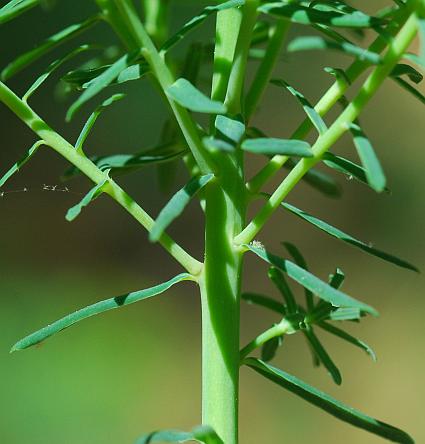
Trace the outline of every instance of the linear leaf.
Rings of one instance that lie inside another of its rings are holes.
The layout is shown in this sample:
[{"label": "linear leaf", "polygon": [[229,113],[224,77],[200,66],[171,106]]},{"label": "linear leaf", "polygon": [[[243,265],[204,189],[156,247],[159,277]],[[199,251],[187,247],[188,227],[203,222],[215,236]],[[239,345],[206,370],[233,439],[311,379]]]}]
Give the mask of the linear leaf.
[{"label": "linear leaf", "polygon": [[378,257],[403,268],[409,269],[413,271],[419,271],[415,266],[399,258],[384,252],[373,247],[359,240],[321,220],[312,215],[305,212],[288,203],[282,203],[281,205],[286,209],[304,220],[310,223],[331,236],[350,244],[368,253]]},{"label": "linear leaf", "polygon": [[30,160],[32,156],[36,153],[40,146],[45,145],[45,142],[42,140],[35,142],[25,155],[8,170],[0,179],[0,188],[9,180],[11,176],[12,176],[21,169],[24,164]]},{"label": "linear leaf", "polygon": [[100,92],[117,78],[121,72],[125,70],[129,66],[131,66],[138,57],[138,53],[133,53],[124,55],[94,79],[91,81],[89,86],[71,106],[68,111],[65,119],[69,122],[79,109],[85,103]]},{"label": "linear leaf", "polygon": [[164,231],[171,223],[174,220],[181,214],[190,201],[196,194],[200,190],[212,180],[214,176],[213,174],[206,174],[208,175],[198,176],[193,178],[181,189],[172,197],[159,214],[151,231],[150,230],[149,239],[153,242],[158,241]]},{"label": "linear leaf", "polygon": [[245,125],[241,122],[222,115],[217,115],[215,122],[215,126],[218,131],[229,139],[236,144],[240,142],[245,133]]},{"label": "linear leaf", "polygon": [[326,331],[362,349],[376,362],[376,355],[372,348],[367,344],[363,341],[356,338],[351,335],[343,330],[331,324],[322,321],[317,324],[320,328]]},{"label": "linear leaf", "polygon": [[264,362],[268,362],[272,360],[276,355],[278,348],[282,345],[283,341],[283,336],[276,336],[264,343],[261,350],[261,358]]},{"label": "linear leaf", "polygon": [[114,103],[119,100],[120,100],[126,96],[123,94],[115,94],[109,98],[96,108],[94,112],[90,116],[86,122],[76,142],[75,147],[78,150],[82,150],[83,145],[91,130],[96,121],[99,116],[104,110],[106,108]]},{"label": "linear leaf", "polygon": [[403,79],[399,77],[394,77],[393,80],[400,86],[415,97],[418,100],[423,104],[425,104],[425,96],[413,86]]},{"label": "linear leaf", "polygon": [[406,432],[368,416],[357,410],[344,404],[321,391],[311,386],[294,376],[254,358],[248,358],[243,362],[258,373],[314,405],[343,421],[397,443],[404,444],[414,444],[413,440]]},{"label": "linear leaf", "polygon": [[332,287],[337,289],[341,288],[343,283],[345,279],[345,273],[339,268],[337,268],[333,274],[329,276],[329,283]]},{"label": "linear leaf", "polygon": [[369,140],[358,124],[350,124],[350,132],[352,133],[355,146],[364,168],[367,180],[370,186],[377,192],[381,192],[385,189],[386,179],[381,165]]},{"label": "linear leaf", "polygon": [[286,311],[283,304],[267,296],[255,293],[246,292],[241,294],[241,298],[249,304],[253,304],[258,305],[273,311],[280,314],[285,315]]},{"label": "linear leaf", "polygon": [[143,77],[150,72],[150,68],[146,60],[141,62],[130,66],[124,69],[117,77],[116,82],[118,84],[124,83],[130,81],[137,80]]},{"label": "linear leaf", "polygon": [[362,315],[360,310],[356,308],[339,308],[336,310],[334,310],[330,312],[329,317],[330,320],[341,321],[353,320],[357,320],[361,318],[361,314]]},{"label": "linear leaf", "polygon": [[53,72],[70,59],[75,56],[85,51],[92,49],[91,45],[83,45],[78,47],[68,54],[50,64],[46,70],[40,75],[30,87],[24,95],[22,99],[27,102],[30,97],[47,79]]},{"label": "linear leaf", "polygon": [[196,112],[214,114],[225,114],[227,110],[225,105],[223,103],[211,99],[200,91],[194,85],[184,78],[180,78],[166,89],[166,94],[174,101],[180,105],[192,111]]},{"label": "linear leaf", "polygon": [[[333,177],[322,171],[316,168],[312,168],[303,176],[302,180],[313,188],[329,197],[336,198],[340,197],[342,193],[340,185],[336,181]],[[291,159],[289,159],[284,165],[285,168],[290,170],[295,166],[295,162]]]},{"label": "linear leaf", "polygon": [[21,55],[4,68],[1,73],[1,79],[4,81],[8,79],[58,46],[64,43],[95,24],[100,21],[100,16],[96,15],[80,23],[75,24],[68,27],[51,36],[35,48]]},{"label": "linear leaf", "polygon": [[104,188],[108,182],[108,179],[106,179],[101,182],[93,187],[83,198],[79,203],[69,209],[65,217],[67,221],[71,222],[81,213],[82,209],[90,204],[94,200],[102,194]]},{"label": "linear leaf", "polygon": [[5,23],[17,17],[28,10],[40,3],[40,0],[10,0],[7,4],[0,8],[0,25]]},{"label": "linear leaf", "polygon": [[233,152],[235,151],[235,146],[230,143],[224,140],[209,136],[211,137],[204,137],[202,140],[205,147],[207,149],[211,151]]},{"label": "linear leaf", "polygon": [[344,14],[338,11],[325,11],[312,8],[297,4],[285,4],[274,2],[264,4],[259,7],[259,11],[268,14],[280,17],[286,17],[292,22],[305,25],[320,24],[338,27],[353,28],[368,28],[377,25],[384,23],[381,19],[369,16],[357,10],[353,12]]},{"label": "linear leaf", "polygon": [[417,84],[419,84],[423,79],[423,75],[410,65],[399,63],[392,70],[390,75],[393,77],[407,76],[411,81]]},{"label": "linear leaf", "polygon": [[313,154],[311,150],[311,146],[306,142],[301,140],[289,139],[267,138],[256,138],[252,139],[248,139],[243,142],[241,146],[243,150],[258,154],[273,155],[277,154],[284,155],[302,157],[313,157]]},{"label": "linear leaf", "polygon": [[319,134],[323,134],[327,129],[327,127],[321,116],[320,116],[311,104],[305,97],[305,96],[295,89],[282,79],[272,79],[271,83],[277,86],[282,87],[288,90],[301,104],[305,113],[306,113],[308,117],[317,130]]},{"label": "linear leaf", "polygon": [[274,267],[270,267],[268,271],[268,276],[278,289],[283,297],[285,301],[287,310],[289,314],[295,313],[299,310],[294,296],[282,272],[278,268]]},{"label": "linear leaf", "polygon": [[304,332],[307,339],[316,356],[328,371],[331,376],[333,380],[337,385],[341,385],[342,381],[342,377],[339,370],[333,361],[320,341],[315,334],[312,327],[308,327]]},{"label": "linear leaf", "polygon": [[37,331],[24,338],[18,342],[12,347],[11,352],[25,349],[34,345],[67,328],[89,317],[114,309],[140,301],[160,294],[164,292],[177,283],[186,280],[193,280],[192,276],[187,273],[182,273],[163,283],[150,288],[132,292],[119,296],[107,299],[88,306],[68,315]]},{"label": "linear leaf", "polygon": [[244,244],[244,246],[265,261],[287,273],[289,277],[297,282],[304,287],[310,290],[320,298],[336,307],[347,307],[358,308],[367,313],[377,316],[378,314],[376,310],[370,306],[351,297],[340,291],[335,289],[312,274],[290,261],[274,255],[262,248],[257,247],[253,245]]},{"label": "linear leaf", "polygon": [[290,42],[287,48],[289,52],[312,50],[336,50],[355,57],[362,61],[365,61],[374,64],[381,64],[381,59],[380,55],[347,42],[341,42],[329,41],[317,36],[308,36],[306,37],[298,37]]},{"label": "linear leaf", "polygon": [[185,37],[188,33],[201,24],[208,18],[208,16],[219,11],[235,7],[239,7],[244,5],[245,0],[230,0],[217,5],[212,6],[208,6],[203,9],[201,13],[194,17],[184,24],[182,28],[166,41],[161,48],[161,52],[167,52],[175,45]]}]

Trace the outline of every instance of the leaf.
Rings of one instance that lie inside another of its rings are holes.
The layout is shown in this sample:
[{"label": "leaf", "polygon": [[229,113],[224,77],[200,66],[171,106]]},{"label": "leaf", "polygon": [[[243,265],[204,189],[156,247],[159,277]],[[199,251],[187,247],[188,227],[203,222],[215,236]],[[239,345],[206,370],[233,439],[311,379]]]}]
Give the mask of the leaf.
[{"label": "leaf", "polygon": [[205,148],[211,151],[233,152],[235,151],[235,146],[221,139],[216,138],[212,137],[205,137],[202,139],[203,145],[204,143]]},{"label": "leaf", "polygon": [[399,429],[370,417],[355,409],[344,404],[321,391],[311,386],[294,376],[254,358],[247,358],[244,363],[258,373],[275,383],[288,390],[312,404],[343,421],[387,439],[402,444],[414,444],[413,439],[406,433]]},{"label": "leaf", "polygon": [[96,108],[94,112],[90,116],[86,122],[77,140],[75,145],[75,149],[81,151],[84,143],[90,132],[97,119],[104,109],[111,105],[117,101],[125,97],[125,94],[115,94],[109,98]]},{"label": "leaf", "polygon": [[[294,260],[297,265],[304,269],[308,271],[307,263],[305,259],[299,250],[294,244],[287,242],[281,242],[285,247]],[[305,288],[305,293],[307,308],[309,312],[314,306],[313,297],[312,292]]]},{"label": "leaf", "polygon": [[143,77],[150,72],[150,68],[146,60],[141,62],[130,66],[121,71],[116,80],[116,83],[119,84],[124,83],[130,81],[137,80]]},{"label": "leaf", "polygon": [[79,203],[69,209],[65,217],[67,221],[71,222],[81,213],[82,209],[90,204],[94,200],[102,194],[104,188],[108,182],[108,178],[95,185],[84,197]]},{"label": "leaf", "polygon": [[419,91],[410,84],[403,79],[399,77],[396,77],[392,79],[397,83],[403,88],[411,94],[423,104],[425,104],[425,96]]},{"label": "leaf", "polygon": [[355,146],[364,168],[367,180],[372,189],[378,192],[382,192],[385,188],[386,183],[386,179],[378,158],[377,157],[371,143],[358,124],[350,124],[350,131],[353,136]]},{"label": "leaf", "polygon": [[259,11],[264,13],[279,17],[286,17],[292,22],[305,25],[318,24],[330,25],[330,26],[350,28],[367,28],[385,23],[380,19],[369,16],[357,10],[353,12],[343,14],[338,11],[325,11],[316,9],[298,4],[284,4],[275,2],[263,4],[259,7]]},{"label": "leaf", "polygon": [[24,164],[30,160],[32,156],[36,153],[40,146],[45,145],[44,139],[39,141],[35,142],[25,155],[8,170],[0,179],[0,188],[4,186],[4,185],[10,178],[12,176],[21,169]]},{"label": "leaf", "polygon": [[165,282],[150,288],[132,292],[119,296],[107,299],[88,306],[66,316],[33,333],[19,341],[12,347],[11,352],[13,352],[25,349],[41,342],[53,335],[85,319],[98,314],[127,305],[161,294],[177,283],[186,280],[193,280],[193,277],[187,273],[182,273]]},{"label": "leaf", "polygon": [[300,92],[296,90],[285,81],[282,79],[272,79],[271,82],[274,85],[282,87],[288,90],[301,104],[307,116],[315,127],[320,135],[324,133],[327,129],[327,127],[321,116],[317,112],[311,104]]},{"label": "leaf", "polygon": [[288,203],[282,203],[281,205],[286,209],[302,219],[310,223],[331,236],[350,244],[366,252],[403,268],[409,269],[413,271],[419,271],[415,266],[399,258],[384,252],[373,247],[359,240],[321,220],[312,215],[305,212]]},{"label": "leaf", "polygon": [[91,81],[89,86],[71,106],[68,111],[65,120],[70,121],[75,114],[80,108],[84,104],[100,92],[117,78],[121,72],[125,70],[128,66],[132,65],[139,55],[138,53],[133,53],[124,55],[99,75]]},{"label": "leaf", "polygon": [[362,349],[376,362],[376,354],[370,346],[364,342],[354,337],[345,331],[330,324],[322,321],[317,324],[320,328],[326,331]]},{"label": "leaf", "polygon": [[338,309],[330,312],[329,317],[330,320],[340,321],[353,320],[357,320],[361,318],[361,312],[359,309],[355,308],[340,308]]},{"label": "leaf", "polygon": [[165,430],[153,432],[143,436],[138,439],[135,444],[147,444],[159,442],[166,442],[183,443],[189,441],[197,441],[206,444],[224,444],[223,442],[212,428],[208,426],[198,426],[193,429],[192,432],[184,432],[177,430]]},{"label": "leaf", "polygon": [[418,27],[420,39],[420,44],[419,59],[420,61],[422,66],[425,66],[425,20],[424,18],[420,18],[419,20],[418,18]]},{"label": "leaf", "polygon": [[28,10],[40,3],[40,0],[10,0],[7,4],[0,8],[0,25],[1,25],[17,17]]},{"label": "leaf", "polygon": [[268,272],[268,276],[279,290],[284,299],[286,304],[287,312],[290,314],[296,313],[298,311],[298,307],[293,294],[281,271],[275,267],[270,267]]},{"label": "leaf", "polygon": [[329,276],[330,280],[329,283],[332,287],[337,289],[341,288],[342,285],[345,279],[345,273],[339,268],[337,268],[333,274]]},{"label": "leaf", "polygon": [[253,245],[244,244],[244,246],[265,261],[287,273],[289,277],[311,291],[320,298],[336,307],[341,307],[358,308],[367,313],[377,316],[378,314],[376,310],[370,306],[353,298],[338,290],[333,288],[329,285],[307,271],[290,261],[274,255],[262,248],[257,247]]},{"label": "leaf", "polygon": [[265,362],[271,361],[276,355],[278,348],[282,345],[283,341],[283,336],[276,336],[271,339],[263,344],[261,351],[261,359]]},{"label": "leaf", "polygon": [[193,177],[187,184],[174,195],[160,212],[150,233],[149,236],[150,241],[154,242],[158,241],[164,231],[171,223],[174,220],[181,214],[190,201],[196,194],[200,190],[212,180],[214,176],[213,174],[208,174],[206,175]]},{"label": "leaf", "polygon": [[417,84],[419,84],[423,79],[423,75],[410,65],[399,63],[392,70],[390,75],[393,77],[399,77],[404,75],[408,77],[411,81]]},{"label": "leaf", "polygon": [[244,300],[248,303],[258,305],[271,310],[280,314],[284,315],[286,314],[286,310],[283,304],[267,296],[261,295],[261,294],[245,292],[241,296],[242,300]]},{"label": "leaf", "polygon": [[83,45],[78,47],[68,54],[50,64],[48,68],[40,75],[30,87],[24,95],[22,99],[23,101],[27,102],[30,97],[47,79],[51,74],[63,64],[73,57],[85,51],[92,49],[91,45]]},{"label": "leaf", "polygon": [[253,139],[248,139],[243,142],[241,146],[243,150],[258,154],[274,155],[276,154],[303,157],[313,157],[313,154],[311,150],[311,146],[306,142],[301,140],[289,139],[267,138],[255,138]]},{"label": "leaf", "polygon": [[337,385],[341,385],[342,381],[342,377],[339,370],[315,334],[311,326],[303,331],[310,345],[314,351],[319,360],[323,363],[324,367],[327,369],[333,380]]},{"label": "leaf", "polygon": [[201,24],[207,19],[209,15],[226,9],[243,6],[246,0],[229,0],[231,1],[226,1],[218,5],[210,6],[205,7],[202,12],[184,24],[182,28],[166,41],[161,48],[161,52],[166,53],[174,46],[184,38],[188,33]]},{"label": "leaf", "polygon": [[184,78],[180,78],[165,90],[166,94],[174,101],[185,108],[195,112],[214,114],[225,114],[227,111],[226,107],[223,103],[211,99],[197,89],[194,85]]},{"label": "leaf", "polygon": [[353,179],[353,178],[369,186],[370,186],[368,182],[366,177],[366,173],[364,168],[351,161],[340,156],[337,156],[332,153],[328,152],[323,155],[323,163],[328,167],[339,172],[341,172],[346,175],[349,180]]},{"label": "leaf", "polygon": [[215,127],[222,135],[226,137],[231,141],[237,144],[241,141],[245,133],[245,125],[241,122],[222,115],[217,115],[215,122]]},{"label": "leaf", "polygon": [[380,55],[347,42],[341,42],[329,41],[317,36],[308,36],[306,37],[298,37],[290,42],[287,48],[289,52],[312,50],[325,50],[327,49],[340,51],[357,58],[358,60],[368,62],[372,64],[380,64],[382,59],[381,59]]},{"label": "leaf", "polygon": [[[307,172],[303,177],[302,180],[313,188],[329,197],[335,198],[340,197],[342,193],[340,185],[336,182],[334,178],[322,171],[315,168],[310,168]],[[295,166],[295,162],[291,159],[287,159],[289,160],[283,166],[287,169],[291,169]]]},{"label": "leaf", "polygon": [[100,16],[96,15],[80,23],[75,24],[68,27],[51,36],[35,48],[21,55],[4,68],[1,73],[1,79],[4,81],[8,79],[58,46],[64,43],[95,24],[100,21]]}]

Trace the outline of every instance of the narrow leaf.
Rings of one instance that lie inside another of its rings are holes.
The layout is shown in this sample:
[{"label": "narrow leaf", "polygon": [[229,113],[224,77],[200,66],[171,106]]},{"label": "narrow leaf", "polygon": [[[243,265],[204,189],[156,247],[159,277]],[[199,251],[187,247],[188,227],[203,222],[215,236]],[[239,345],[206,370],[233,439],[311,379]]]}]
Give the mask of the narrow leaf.
[{"label": "narrow leaf", "polygon": [[320,116],[311,104],[305,97],[305,96],[295,89],[282,79],[272,79],[271,82],[273,84],[284,88],[292,94],[301,104],[305,113],[306,113],[308,117],[317,130],[319,134],[323,134],[327,129],[327,127],[321,116]]},{"label": "narrow leaf", "polygon": [[423,104],[425,104],[425,96],[419,91],[406,81],[400,77],[396,77],[392,79],[400,86],[415,97],[418,100]]},{"label": "narrow leaf", "polygon": [[214,175],[212,174],[206,174],[208,175],[198,176],[193,178],[181,189],[175,194],[160,212],[149,235],[149,239],[153,242],[158,241],[164,231],[171,223],[174,220],[181,214],[190,201],[196,194],[200,190],[213,179]]},{"label": "narrow leaf", "polygon": [[70,121],[75,114],[79,109],[85,103],[100,92],[118,77],[121,72],[129,66],[133,64],[138,55],[137,53],[124,55],[104,71],[97,77],[90,82],[90,85],[71,106],[68,111],[66,117],[67,121]]},{"label": "narrow leaf", "polygon": [[329,11],[320,10],[298,4],[285,4],[273,2],[264,4],[259,7],[259,11],[264,13],[273,15],[279,17],[286,17],[292,22],[305,25],[320,24],[329,25],[337,27],[352,28],[367,28],[384,23],[381,19],[369,16],[360,11],[356,10],[353,12],[344,14],[338,11]]},{"label": "narrow leaf", "polygon": [[387,439],[394,442],[402,444],[414,444],[413,439],[406,433],[399,429],[370,417],[355,409],[344,404],[321,391],[311,386],[294,376],[254,358],[248,358],[243,362],[258,373],[275,383],[288,390],[307,401],[343,421]]},{"label": "narrow leaf", "polygon": [[33,144],[32,146],[25,155],[8,170],[0,179],[0,188],[4,186],[4,185],[10,178],[12,176],[21,169],[22,166],[31,159],[31,158],[37,151],[40,146],[45,145],[45,141],[41,140]]},{"label": "narrow leaf", "polygon": [[360,319],[362,314],[360,310],[356,308],[339,308],[336,310],[334,310],[330,312],[329,317],[330,320],[341,321],[353,320],[357,320]]},{"label": "narrow leaf", "polygon": [[123,295],[104,300],[88,306],[68,315],[53,323],[24,338],[15,344],[11,350],[12,352],[24,349],[34,345],[67,328],[89,317],[114,309],[127,305],[161,294],[177,283],[186,280],[193,280],[192,276],[187,273],[182,273],[163,283],[150,288],[128,293]]},{"label": "narrow leaf", "polygon": [[272,360],[276,355],[278,348],[282,345],[283,341],[283,336],[276,336],[271,339],[263,344],[261,351],[261,358],[264,362],[268,362]]},{"label": "narrow leaf", "polygon": [[28,10],[40,3],[40,0],[10,0],[7,4],[0,8],[0,25],[1,25],[17,17]]},{"label": "narrow leaf", "polygon": [[372,348],[367,344],[363,341],[359,340],[343,330],[331,324],[322,321],[317,324],[320,328],[326,331],[362,349],[376,362],[376,355]]},{"label": "narrow leaf", "polygon": [[279,290],[285,301],[287,310],[290,315],[298,311],[298,307],[293,294],[282,272],[278,268],[274,267],[270,267],[268,271],[268,276]]},{"label": "narrow leaf", "polygon": [[81,213],[82,209],[90,204],[94,200],[102,194],[104,187],[108,183],[108,179],[106,179],[101,182],[93,187],[84,197],[79,203],[69,209],[65,217],[67,221],[71,222]]},{"label": "narrow leaf", "polygon": [[97,15],[96,15],[80,23],[72,25],[51,36],[38,46],[35,48],[21,55],[6,66],[1,73],[1,79],[4,81],[8,79],[55,48],[97,23],[101,18]]},{"label": "narrow leaf", "polygon": [[285,315],[286,311],[283,304],[267,296],[255,293],[245,292],[247,293],[242,293],[241,298],[247,302],[247,303],[252,304],[258,305],[280,314]]},{"label": "narrow leaf", "polygon": [[353,56],[362,61],[368,62],[372,64],[381,64],[381,59],[380,55],[363,48],[359,47],[347,42],[341,42],[329,41],[317,36],[309,36],[307,37],[298,37],[291,41],[287,48],[289,52],[312,50],[327,50],[327,49],[340,51],[348,55]]},{"label": "narrow leaf", "polygon": [[364,168],[367,180],[370,186],[377,192],[381,192],[385,189],[386,179],[380,163],[369,140],[362,130],[359,125],[353,123],[350,126],[350,131],[353,136],[355,146]]},{"label": "narrow leaf", "polygon": [[419,84],[423,79],[423,75],[410,65],[399,63],[392,70],[390,75],[393,77],[407,76],[411,81],[417,84]]},{"label": "narrow leaf", "polygon": [[305,212],[288,203],[282,203],[281,205],[286,209],[302,219],[310,223],[331,236],[350,244],[368,253],[378,257],[403,268],[406,268],[415,271],[419,271],[415,266],[399,258],[377,249],[359,240],[321,220],[312,215]]},{"label": "narrow leaf", "polygon": [[57,60],[50,64],[48,68],[40,75],[30,87],[24,95],[22,99],[27,102],[30,97],[47,79],[53,72],[70,59],[79,54],[93,48],[89,45],[82,45],[63,57]]},{"label": "narrow leaf", "polygon": [[161,48],[161,52],[167,52],[175,45],[185,37],[188,33],[201,24],[212,14],[217,12],[223,10],[231,8],[243,6],[246,0],[229,0],[231,1],[226,1],[218,5],[208,6],[203,9],[201,13],[191,19],[179,30],[171,37],[165,42]]},{"label": "narrow leaf", "polygon": [[339,370],[315,334],[312,327],[308,327],[304,332],[305,335],[310,345],[314,351],[319,360],[323,363],[324,367],[327,369],[333,380],[337,385],[341,385],[342,381],[342,377]]},{"label": "narrow leaf", "polygon": [[332,287],[337,289],[341,288],[342,285],[345,279],[345,273],[339,268],[337,268],[333,274],[329,276],[329,283]]},{"label": "narrow leaf", "polygon": [[336,307],[347,307],[358,308],[367,313],[377,316],[378,314],[376,310],[370,306],[351,297],[340,291],[335,289],[312,274],[290,261],[274,255],[262,248],[246,244],[244,246],[265,261],[287,273],[289,277],[311,291],[320,298]]},{"label": "narrow leaf", "polygon": [[214,114],[225,114],[227,110],[225,105],[218,101],[212,100],[200,91],[191,83],[187,80],[183,78],[179,78],[175,83],[166,89],[166,94],[174,101],[180,105],[192,111],[196,112]]},{"label": "narrow leaf", "polygon": [[257,138],[253,139],[248,139],[243,142],[241,146],[243,150],[258,154],[273,155],[277,154],[284,155],[302,157],[313,157],[313,154],[311,150],[311,146],[306,142],[301,140],[289,139],[267,138]]},{"label": "narrow leaf", "polygon": [[233,152],[235,151],[235,146],[230,143],[218,138],[212,137],[204,137],[202,140],[203,144],[205,148],[211,151]]},{"label": "narrow leaf", "polygon": [[236,144],[240,142],[245,133],[245,125],[241,122],[222,115],[217,115],[215,122],[215,126],[218,131]]},{"label": "narrow leaf", "polygon": [[120,100],[126,96],[123,94],[115,94],[109,98],[96,108],[96,109],[90,116],[86,122],[76,142],[75,147],[78,150],[82,150],[83,145],[91,130],[96,121],[99,116],[104,110],[106,108],[114,103],[119,100]]}]

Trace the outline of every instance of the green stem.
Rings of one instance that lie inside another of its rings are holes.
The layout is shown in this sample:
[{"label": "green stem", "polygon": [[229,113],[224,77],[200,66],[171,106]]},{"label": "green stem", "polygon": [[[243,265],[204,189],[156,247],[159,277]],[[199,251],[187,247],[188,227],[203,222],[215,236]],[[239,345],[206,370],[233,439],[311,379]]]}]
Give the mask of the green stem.
[{"label": "green stem", "polygon": [[418,18],[413,12],[398,34],[391,42],[382,64],[375,68],[365,82],[357,95],[326,132],[318,138],[312,149],[314,157],[300,160],[271,196],[267,203],[241,233],[235,239],[236,244],[249,243],[261,229],[283,200],[310,168],[320,161],[324,153],[349,129],[349,125],[354,121],[390,73],[398,61],[409,47],[416,34]]},{"label": "green stem", "polygon": [[225,444],[238,444],[238,409],[240,292],[243,255],[241,249],[235,247],[233,239],[244,224],[246,201],[246,192],[243,181],[242,160],[240,152],[233,157],[217,153],[216,160],[222,173],[215,181],[208,185],[206,192],[205,264],[200,280],[202,307],[202,423],[214,428]]},{"label": "green stem", "polygon": [[146,30],[156,44],[160,46],[166,40],[168,32],[168,28],[167,24],[169,4],[170,0],[142,0],[143,7],[145,12],[145,26]]},{"label": "green stem", "polygon": [[[287,161],[289,157],[281,155],[275,155],[247,184],[248,190],[254,194],[258,192],[264,184],[274,176],[282,167]],[[315,106],[315,110],[322,116],[328,113],[329,111],[345,93],[351,85],[342,79],[337,79]],[[381,53],[386,47],[388,43],[388,36],[394,35],[407,20],[409,12],[407,8],[403,8],[390,24],[386,30],[386,36],[379,35],[373,43],[369,46],[368,50],[372,52]],[[346,69],[346,76],[352,83],[370,67],[370,63],[364,61],[356,60]],[[304,139],[313,127],[310,119],[306,118],[295,131],[290,138],[295,139]]]},{"label": "green stem", "polygon": [[234,55],[232,67],[227,87],[225,102],[229,115],[235,115],[241,112],[242,104],[241,102],[246,72],[246,67],[248,59],[248,55],[253,31],[258,13],[257,11],[259,0],[247,0],[242,10],[242,21],[240,27]]},{"label": "green stem", "polygon": [[[139,47],[142,48],[142,53],[156,77],[161,87],[164,91],[174,83],[173,75],[155,46],[153,42],[139,18],[132,4],[127,0],[120,0],[118,6],[129,27],[137,40]],[[215,171],[211,156],[204,148],[196,126],[188,111],[176,103],[167,96],[168,101],[189,147],[203,174],[209,173]]]},{"label": "green stem", "polygon": [[[107,177],[104,171],[100,170],[94,163],[46,124],[32,109],[29,105],[22,100],[2,82],[0,82],[0,100],[13,112],[34,132],[48,145],[79,169],[83,173],[96,184],[103,182]],[[109,195],[139,222],[144,227],[149,231],[153,228],[154,221],[122,188],[111,179],[108,179],[109,186],[104,191]],[[159,242],[187,271],[195,276],[201,272],[203,265],[189,254],[171,238],[164,233]]]},{"label": "green stem", "polygon": [[282,319],[280,323],[274,325],[270,328],[258,336],[244,347],[240,350],[240,360],[241,362],[253,351],[260,347],[267,342],[272,339],[276,337],[281,336],[289,332],[294,329],[286,319]]},{"label": "green stem", "polygon": [[254,79],[248,92],[245,101],[245,107],[244,112],[246,121],[248,122],[255,111],[259,102],[262,97],[270,79],[274,67],[278,58],[286,35],[290,27],[290,22],[286,19],[279,19],[276,24],[271,33],[269,42],[264,56],[258,69]]}]

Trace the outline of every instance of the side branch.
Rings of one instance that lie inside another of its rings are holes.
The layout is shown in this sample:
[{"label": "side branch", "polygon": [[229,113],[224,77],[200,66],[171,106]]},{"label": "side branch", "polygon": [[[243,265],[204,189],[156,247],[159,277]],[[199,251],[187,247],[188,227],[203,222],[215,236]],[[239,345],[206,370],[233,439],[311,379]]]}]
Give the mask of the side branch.
[{"label": "side branch", "polygon": [[[2,82],[0,82],[0,100],[49,146],[74,165],[96,184],[103,182],[107,177],[106,173],[101,170],[89,159],[46,124],[32,109],[29,105],[22,100]],[[150,232],[154,224],[154,220],[116,183],[112,179],[108,178],[108,185],[103,191],[109,195],[129,213],[145,228]],[[195,276],[199,274],[202,268],[202,263],[198,261],[189,254],[171,238],[164,233],[158,241],[187,271]]]},{"label": "side branch", "polygon": [[382,64],[375,68],[363,85],[355,98],[323,135],[318,138],[312,149],[314,157],[301,159],[272,195],[266,204],[249,224],[235,239],[235,243],[239,245],[251,242],[283,200],[307,172],[320,161],[322,157],[348,129],[350,124],[354,121],[390,73],[398,61],[409,47],[417,32],[418,22],[417,14],[413,12],[394,40],[390,44]]}]

